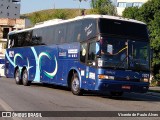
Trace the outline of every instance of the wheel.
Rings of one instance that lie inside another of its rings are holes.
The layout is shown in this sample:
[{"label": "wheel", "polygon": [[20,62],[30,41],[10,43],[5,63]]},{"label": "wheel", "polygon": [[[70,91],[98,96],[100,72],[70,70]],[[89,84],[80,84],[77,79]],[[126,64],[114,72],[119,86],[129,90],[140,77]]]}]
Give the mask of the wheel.
[{"label": "wheel", "polygon": [[110,95],[113,96],[122,96],[123,94],[123,92],[110,92]]},{"label": "wheel", "polygon": [[80,89],[80,81],[78,76],[76,72],[72,77],[71,84],[71,90],[74,95],[82,95],[83,93],[82,89]]},{"label": "wheel", "polygon": [[19,69],[16,69],[15,74],[15,81],[17,85],[21,85],[22,83],[22,81],[20,77],[20,73]]},{"label": "wheel", "polygon": [[23,71],[22,77],[22,81],[24,86],[29,86],[31,82],[32,81],[28,81],[28,73],[26,69]]}]

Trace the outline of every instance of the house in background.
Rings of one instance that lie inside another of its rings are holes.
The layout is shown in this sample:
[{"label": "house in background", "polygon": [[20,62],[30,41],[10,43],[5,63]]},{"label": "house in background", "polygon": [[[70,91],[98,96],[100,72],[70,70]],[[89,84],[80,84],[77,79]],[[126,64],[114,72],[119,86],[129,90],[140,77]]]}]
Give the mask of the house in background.
[{"label": "house in background", "polygon": [[122,16],[122,14],[125,9],[125,8],[130,7],[141,7],[144,3],[148,1],[149,0],[117,0],[116,3],[117,8],[116,6],[117,10],[117,14],[120,16]]},{"label": "house in background", "polygon": [[21,0],[0,0],[0,76],[4,76],[4,59],[7,40],[7,35],[10,31],[23,29],[30,26],[30,21],[27,19],[20,19],[20,4]]},{"label": "house in background", "polygon": [[19,18],[20,16],[20,1],[22,0],[0,0],[0,18]]},{"label": "house in background", "polygon": [[23,29],[30,26],[29,22],[28,21],[30,20],[24,19],[20,19],[20,4],[21,0],[0,0],[0,58],[4,58],[5,51],[7,38],[7,35],[10,31]]}]

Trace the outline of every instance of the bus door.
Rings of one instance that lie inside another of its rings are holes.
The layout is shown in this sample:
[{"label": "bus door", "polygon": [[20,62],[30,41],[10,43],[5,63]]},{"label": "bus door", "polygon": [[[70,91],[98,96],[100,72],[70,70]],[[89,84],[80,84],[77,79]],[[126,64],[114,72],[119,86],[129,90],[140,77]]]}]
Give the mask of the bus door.
[{"label": "bus door", "polygon": [[97,69],[96,68],[96,56],[98,48],[96,48],[96,47],[98,43],[94,40],[92,41],[91,41],[87,43],[82,43],[81,46],[80,61],[86,64],[81,66],[83,67],[80,69],[83,69],[83,71],[81,71],[81,78],[83,83],[85,83],[85,88],[88,89],[93,90],[95,88],[96,80]]}]

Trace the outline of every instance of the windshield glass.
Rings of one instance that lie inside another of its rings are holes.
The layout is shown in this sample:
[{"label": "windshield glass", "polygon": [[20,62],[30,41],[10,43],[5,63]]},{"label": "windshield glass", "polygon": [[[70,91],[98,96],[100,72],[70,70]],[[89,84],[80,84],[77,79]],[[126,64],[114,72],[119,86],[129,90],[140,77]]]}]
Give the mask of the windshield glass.
[{"label": "windshield glass", "polygon": [[124,36],[135,38],[140,38],[148,40],[146,39],[148,39],[148,35],[147,26],[144,24],[137,23],[133,22],[129,22],[120,20],[116,20],[110,19],[100,18],[99,21],[99,25],[100,33],[113,35]]},{"label": "windshield glass", "polygon": [[127,56],[126,58],[127,54],[127,41],[122,39],[110,38],[106,38],[100,41],[101,45],[101,56],[104,61],[104,67],[117,67],[117,66],[121,68],[126,68],[127,66],[127,58],[126,60]]},{"label": "windshield glass", "polygon": [[122,39],[110,37],[111,38],[104,38],[100,41],[101,49],[101,58],[103,61],[103,67],[112,67],[117,69],[118,68],[124,69],[137,70],[149,70],[149,43],[147,42],[136,41],[124,39]]},{"label": "windshield glass", "polygon": [[129,67],[130,69],[139,70],[149,70],[149,44],[146,42],[134,41],[130,41],[129,44],[129,52],[130,56],[129,59],[130,57],[129,62]]}]

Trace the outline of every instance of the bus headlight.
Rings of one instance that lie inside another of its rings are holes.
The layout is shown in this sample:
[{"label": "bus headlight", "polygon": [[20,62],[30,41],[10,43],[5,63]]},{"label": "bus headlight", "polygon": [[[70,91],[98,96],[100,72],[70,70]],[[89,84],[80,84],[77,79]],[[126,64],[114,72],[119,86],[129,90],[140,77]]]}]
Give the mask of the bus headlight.
[{"label": "bus headlight", "polygon": [[141,82],[149,82],[149,78],[143,78],[142,77]]},{"label": "bus headlight", "polygon": [[102,75],[98,75],[99,80],[100,79],[103,79],[114,80],[114,76]]}]

